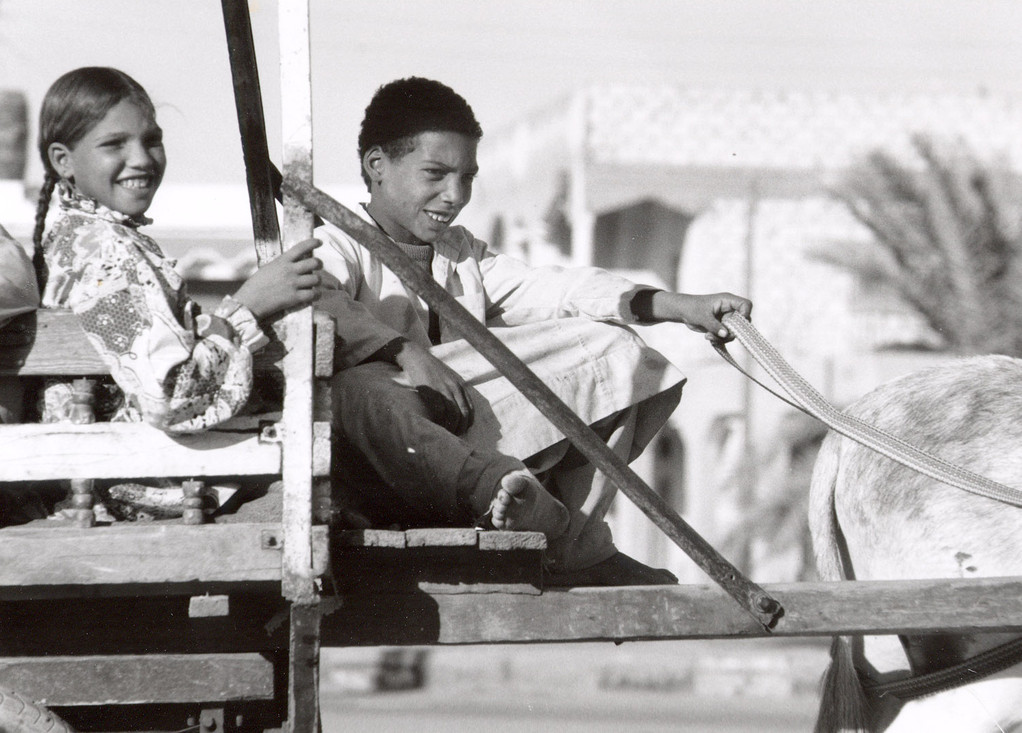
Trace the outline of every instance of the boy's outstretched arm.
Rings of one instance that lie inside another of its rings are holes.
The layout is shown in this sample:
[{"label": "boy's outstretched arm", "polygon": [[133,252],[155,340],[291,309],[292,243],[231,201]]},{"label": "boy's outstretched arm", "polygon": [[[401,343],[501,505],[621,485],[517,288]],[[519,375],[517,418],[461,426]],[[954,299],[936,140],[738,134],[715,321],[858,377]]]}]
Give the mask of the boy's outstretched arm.
[{"label": "boy's outstretched arm", "polygon": [[[704,333],[709,341],[727,342],[735,338],[720,320],[726,313],[737,312],[747,318],[751,317],[752,302],[746,298],[727,292],[699,295],[661,291],[654,291],[648,296],[648,320],[655,322],[678,322],[697,332]],[[641,292],[638,297],[644,297]]]}]

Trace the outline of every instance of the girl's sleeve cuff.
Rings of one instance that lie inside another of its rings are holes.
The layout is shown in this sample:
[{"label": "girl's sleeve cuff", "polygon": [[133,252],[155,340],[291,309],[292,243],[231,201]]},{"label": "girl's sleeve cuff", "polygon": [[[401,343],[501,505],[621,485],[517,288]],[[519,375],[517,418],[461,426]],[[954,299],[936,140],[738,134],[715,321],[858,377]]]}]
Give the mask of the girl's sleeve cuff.
[{"label": "girl's sleeve cuff", "polygon": [[215,314],[228,322],[240,340],[242,345],[247,348],[249,352],[254,353],[269,343],[269,339],[261,328],[252,312],[245,306],[230,296],[226,296],[217,308]]}]

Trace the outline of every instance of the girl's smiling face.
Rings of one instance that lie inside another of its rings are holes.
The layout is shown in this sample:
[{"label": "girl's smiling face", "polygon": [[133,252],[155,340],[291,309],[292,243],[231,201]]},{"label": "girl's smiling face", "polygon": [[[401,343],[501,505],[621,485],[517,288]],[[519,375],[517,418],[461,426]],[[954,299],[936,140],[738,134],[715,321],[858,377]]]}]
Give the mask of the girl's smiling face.
[{"label": "girl's smiling face", "polygon": [[363,162],[372,183],[372,194],[368,211],[389,236],[400,242],[411,244],[432,243],[448,228],[471,198],[473,180],[478,171],[476,156],[477,140],[461,133],[432,131],[416,134],[413,150],[399,157],[390,157],[377,146],[366,152]]},{"label": "girl's smiling face", "polygon": [[60,176],[73,181],[76,188],[84,195],[113,210],[132,216],[140,216],[147,211],[162,180],[166,166],[166,158],[162,140],[162,131],[148,111],[131,100],[125,99],[116,105],[71,148],[61,143],[53,143],[49,148],[50,161]]}]

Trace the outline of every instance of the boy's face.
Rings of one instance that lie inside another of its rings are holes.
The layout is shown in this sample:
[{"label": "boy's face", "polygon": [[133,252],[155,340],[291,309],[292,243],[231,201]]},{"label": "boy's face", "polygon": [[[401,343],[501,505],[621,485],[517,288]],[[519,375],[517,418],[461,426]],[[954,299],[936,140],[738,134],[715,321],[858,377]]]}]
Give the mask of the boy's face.
[{"label": "boy's face", "polygon": [[473,180],[478,171],[476,158],[477,140],[460,133],[431,131],[418,134],[414,140],[414,148],[403,156],[392,158],[376,146],[365,153],[363,163],[372,183],[369,212],[389,236],[402,243],[415,244],[432,243],[448,228],[471,198]]}]

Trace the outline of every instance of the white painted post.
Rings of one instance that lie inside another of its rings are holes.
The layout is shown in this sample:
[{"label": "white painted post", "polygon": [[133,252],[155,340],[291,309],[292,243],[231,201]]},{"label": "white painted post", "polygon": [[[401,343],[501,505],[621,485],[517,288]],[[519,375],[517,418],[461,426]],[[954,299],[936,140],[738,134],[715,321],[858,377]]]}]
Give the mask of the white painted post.
[{"label": "white painted post", "polygon": [[[288,733],[316,733],[319,727],[318,686],[320,608],[312,557],[312,504],[313,488],[312,465],[313,426],[313,314],[310,306],[286,316],[285,327],[287,352],[283,365],[285,377],[283,455],[283,525],[285,541],[283,549],[283,593],[291,602],[288,707]],[[312,183],[312,106],[308,0],[279,0],[279,32],[283,157],[283,175]],[[286,249],[313,235],[313,216],[299,202],[285,195],[282,234],[283,245]]]},{"label": "white painted post", "polygon": [[[312,308],[307,307],[286,316],[285,329],[288,350],[284,360],[285,388],[284,404],[283,471],[284,484],[283,517],[286,542],[283,550],[284,570],[284,595],[295,602],[309,601],[315,598],[312,570],[311,524],[312,520],[312,428],[313,380],[312,375],[313,329]],[[308,37],[308,0],[281,0],[279,7],[283,164],[284,175],[297,177],[312,183],[312,165],[311,70]],[[312,236],[313,217],[299,202],[285,196],[282,235],[284,249]]]}]

